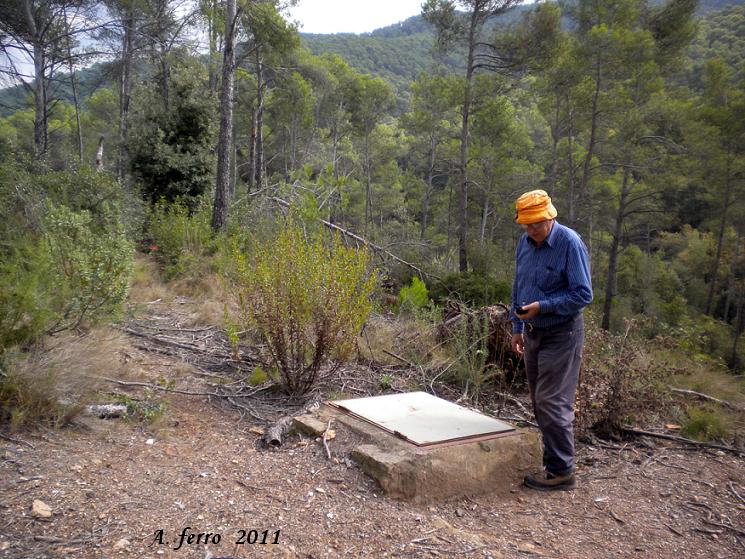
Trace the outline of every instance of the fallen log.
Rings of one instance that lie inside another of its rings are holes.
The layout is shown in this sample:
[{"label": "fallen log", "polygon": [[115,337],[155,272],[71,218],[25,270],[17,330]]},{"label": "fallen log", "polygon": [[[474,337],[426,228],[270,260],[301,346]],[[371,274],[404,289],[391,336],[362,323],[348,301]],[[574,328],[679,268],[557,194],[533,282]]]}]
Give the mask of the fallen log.
[{"label": "fallen log", "polygon": [[316,394],[305,403],[301,409],[292,414],[284,416],[278,420],[266,429],[261,439],[264,446],[277,449],[282,446],[284,440],[289,430],[295,416],[303,415],[317,408],[320,404],[320,396]]},{"label": "fallen log", "polygon": [[438,329],[438,338],[443,342],[453,337],[457,332],[462,321],[466,320],[466,332],[469,337],[469,344],[479,345],[477,336],[483,336],[481,324],[488,324],[488,336],[486,347],[488,352],[487,365],[495,365],[500,369],[507,371],[515,371],[520,360],[520,356],[512,351],[512,326],[509,315],[509,309],[506,305],[499,303],[495,305],[471,309],[458,302],[448,300],[443,310],[443,320]]},{"label": "fallen log", "polygon": [[707,394],[686,389],[670,387],[670,390],[675,393],[692,396],[708,401],[710,401],[736,411],[745,411],[745,407],[740,406],[730,402],[716,398]]},{"label": "fallen log", "polygon": [[698,441],[678,436],[665,434],[628,427],[622,427],[621,431],[628,434],[646,436],[668,440],[682,443],[703,448],[710,448],[730,452],[739,456],[745,456],[745,450],[740,449],[730,446],[702,441]]}]

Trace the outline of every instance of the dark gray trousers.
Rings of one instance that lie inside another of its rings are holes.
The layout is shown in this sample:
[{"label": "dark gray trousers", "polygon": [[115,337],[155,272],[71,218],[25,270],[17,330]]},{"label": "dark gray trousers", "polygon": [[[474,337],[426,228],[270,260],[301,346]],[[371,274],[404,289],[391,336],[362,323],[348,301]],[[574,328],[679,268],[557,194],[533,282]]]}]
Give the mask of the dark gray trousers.
[{"label": "dark gray trousers", "polygon": [[569,323],[544,329],[531,328],[527,324],[524,333],[524,357],[528,382],[535,415],[542,435],[544,448],[543,461],[546,471],[558,476],[565,475],[574,471],[574,438],[573,434],[574,406],[584,339],[584,328],[582,316],[580,315]]}]

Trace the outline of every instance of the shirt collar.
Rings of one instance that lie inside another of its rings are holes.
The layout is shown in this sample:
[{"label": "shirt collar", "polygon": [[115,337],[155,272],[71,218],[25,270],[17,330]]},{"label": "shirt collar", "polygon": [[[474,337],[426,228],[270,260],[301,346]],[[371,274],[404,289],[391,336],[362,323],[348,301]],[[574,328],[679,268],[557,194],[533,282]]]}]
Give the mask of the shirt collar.
[{"label": "shirt collar", "polygon": [[[559,223],[554,219],[553,225],[549,234],[543,242],[541,246],[546,246],[551,247],[555,238],[556,233]],[[525,233],[527,242],[532,246],[538,248],[535,243],[530,237]]]}]

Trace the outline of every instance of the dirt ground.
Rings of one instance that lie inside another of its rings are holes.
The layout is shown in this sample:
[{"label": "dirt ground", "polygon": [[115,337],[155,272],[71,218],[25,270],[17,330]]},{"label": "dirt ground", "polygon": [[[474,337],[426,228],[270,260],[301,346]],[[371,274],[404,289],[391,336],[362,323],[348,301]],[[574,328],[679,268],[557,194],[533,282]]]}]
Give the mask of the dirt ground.
[{"label": "dirt ground", "polygon": [[[131,420],[83,417],[73,427],[59,431],[11,435],[17,440],[0,439],[0,558],[155,558],[202,559],[222,557],[466,557],[483,558],[544,557],[590,559],[609,557],[702,558],[745,558],[745,459],[717,450],[697,450],[648,439],[609,445],[580,445],[578,452],[578,487],[575,491],[546,494],[533,492],[516,485],[509,494],[469,496],[429,505],[416,505],[389,499],[344,455],[329,461],[323,446],[315,440],[294,436],[279,450],[264,450],[259,444],[261,422],[239,407],[227,405],[226,399],[164,392],[167,411],[156,424]],[[176,381],[165,385],[190,392],[213,392],[215,374],[185,367],[177,351],[154,352],[142,344],[143,336],[131,335],[125,359],[139,382]],[[49,505],[52,515],[44,519],[31,514],[34,499]],[[142,398],[142,386],[116,386],[116,391]],[[148,319],[175,322],[173,316],[163,312]]]}]

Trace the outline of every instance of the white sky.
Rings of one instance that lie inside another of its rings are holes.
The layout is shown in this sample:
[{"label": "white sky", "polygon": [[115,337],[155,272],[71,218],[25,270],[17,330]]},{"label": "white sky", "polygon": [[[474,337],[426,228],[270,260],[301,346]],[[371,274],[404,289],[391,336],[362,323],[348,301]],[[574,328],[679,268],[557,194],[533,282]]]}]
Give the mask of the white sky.
[{"label": "white sky", "polygon": [[402,21],[421,12],[421,6],[425,0],[298,0],[298,5],[289,11],[288,20],[296,20],[300,22],[299,31],[307,33],[364,33]]}]

